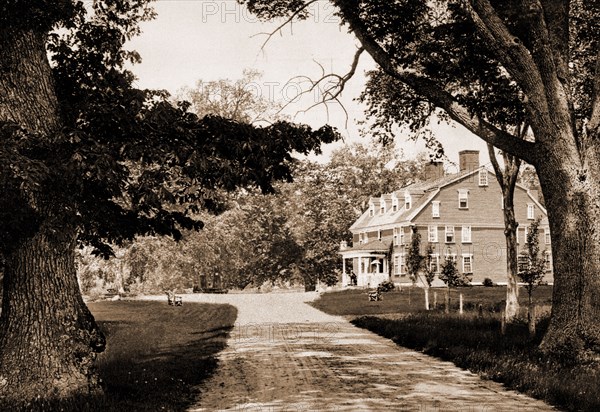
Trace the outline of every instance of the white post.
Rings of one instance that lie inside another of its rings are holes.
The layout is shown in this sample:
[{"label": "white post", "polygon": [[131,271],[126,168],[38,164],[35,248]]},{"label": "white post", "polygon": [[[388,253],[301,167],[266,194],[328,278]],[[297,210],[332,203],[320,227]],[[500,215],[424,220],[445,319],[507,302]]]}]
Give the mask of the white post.
[{"label": "white post", "polygon": [[463,295],[461,292],[459,295],[459,314],[462,315],[463,313]]},{"label": "white post", "polygon": [[343,269],[342,274],[342,287],[346,286],[350,283],[347,281],[346,264],[346,260],[344,256],[342,256]]},{"label": "white post", "polygon": [[359,286],[363,286],[362,281],[363,266],[363,262],[362,257],[358,257],[358,269],[357,278],[358,276],[357,285]]}]

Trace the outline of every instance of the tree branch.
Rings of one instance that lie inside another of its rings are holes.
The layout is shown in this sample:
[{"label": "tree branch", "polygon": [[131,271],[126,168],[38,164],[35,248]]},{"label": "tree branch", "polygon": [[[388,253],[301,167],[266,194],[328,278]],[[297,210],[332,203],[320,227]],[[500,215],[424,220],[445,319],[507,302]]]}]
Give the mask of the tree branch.
[{"label": "tree branch", "polygon": [[[475,25],[477,31],[488,44],[490,49],[497,57],[500,62],[517,82],[527,96],[531,104],[526,105],[531,112],[533,106],[537,108],[536,115],[541,115],[548,112],[549,107],[544,88],[544,84],[539,69],[528,50],[519,39],[512,35],[488,0],[471,0],[463,2]],[[544,120],[549,122],[550,118],[546,116]]]},{"label": "tree branch", "polygon": [[355,52],[351,66],[349,70],[346,74],[342,75],[335,73],[331,73],[325,74],[325,69],[321,64],[315,61],[321,69],[321,77],[315,80],[307,76],[295,76],[286,83],[286,86],[295,80],[305,80],[310,83],[310,87],[297,95],[282,107],[278,112],[279,113],[292,103],[299,97],[314,92],[322,84],[326,84],[322,92],[322,98],[307,108],[296,112],[296,115],[307,112],[313,108],[324,104],[328,113],[327,104],[331,102],[337,102],[344,112],[346,118],[345,122],[347,127],[349,115],[346,109],[339,99],[348,81],[355,75],[361,56],[365,49],[361,46]]},{"label": "tree branch", "polygon": [[497,159],[495,150],[494,146],[489,143],[487,145],[490,160],[497,177],[497,180],[501,187],[502,192],[504,193],[505,188],[504,181],[504,176]]},{"label": "tree branch", "polygon": [[267,39],[261,44],[260,50],[263,51],[266,44],[270,41],[273,36],[287,25],[292,23],[293,19],[297,17],[301,13],[306,10],[308,6],[320,0],[310,0],[299,8],[294,12],[281,24],[272,31],[268,33],[267,32],[263,32],[250,36],[251,38],[260,35],[267,35]]},{"label": "tree branch", "polygon": [[465,107],[459,104],[455,98],[436,83],[412,70],[408,70],[397,66],[378,43],[368,35],[360,19],[352,5],[344,1],[338,1],[337,4],[353,32],[364,48],[373,58],[378,65],[389,75],[408,85],[416,92],[438,107],[442,108],[454,120],[487,142],[500,149],[523,159],[532,164],[536,163],[535,155],[536,149],[536,144],[532,142],[527,142],[499,129],[483,119],[473,117]]}]

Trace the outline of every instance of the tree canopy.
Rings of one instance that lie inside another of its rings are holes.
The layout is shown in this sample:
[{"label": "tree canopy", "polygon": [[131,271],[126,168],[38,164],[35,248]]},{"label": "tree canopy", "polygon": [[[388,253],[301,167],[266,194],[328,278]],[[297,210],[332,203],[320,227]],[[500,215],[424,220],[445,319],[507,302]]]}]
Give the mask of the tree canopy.
[{"label": "tree canopy", "polygon": [[[541,346],[548,353],[573,353],[584,358],[600,346],[600,305],[596,297],[600,288],[600,247],[600,214],[595,206],[600,190],[600,49],[600,3],[596,0],[514,0],[441,0],[426,2],[416,0],[382,1],[331,0],[341,21],[360,43],[355,56],[367,52],[379,66],[371,75],[363,96],[369,107],[369,113],[385,138],[396,124],[410,123],[416,131],[427,124],[432,114],[455,121],[493,146],[534,166],[538,175],[550,221],[555,277],[551,324]],[[239,0],[262,19],[284,17],[288,21],[307,17],[312,0]],[[522,125],[530,131],[526,139],[520,138],[517,125]],[[584,308],[577,312],[570,309],[574,306]]]},{"label": "tree canopy", "polygon": [[81,229],[80,240],[97,248],[99,253],[110,254],[109,242],[117,244],[138,234],[159,234],[180,237],[180,228],[199,228],[201,224],[195,217],[200,208],[216,211],[223,210],[217,191],[255,185],[265,192],[271,192],[273,180],[291,180],[292,152],[307,153],[337,139],[336,131],[327,125],[318,130],[285,122],[277,122],[265,127],[255,127],[245,122],[214,116],[199,117],[190,111],[187,103],[171,104],[164,92],[136,89],[133,74],[124,68],[126,61],[138,62],[138,54],[123,50],[124,42],[139,32],[138,23],[154,16],[144,0],[137,4],[126,2],[94,2],[92,16],[79,4],[74,15],[63,27],[64,31],[51,33],[47,44],[52,60],[58,100],[64,126],[51,139],[35,135],[13,123],[3,122],[2,173],[9,196],[3,198],[3,208],[12,218],[2,219],[3,247],[19,244],[12,236],[27,236],[35,227],[39,212],[31,208],[24,193],[37,192],[48,199],[48,206],[57,214],[62,214]]},{"label": "tree canopy", "polygon": [[44,410],[53,399],[97,393],[101,388],[93,366],[96,354],[105,348],[105,339],[81,297],[76,276],[75,247],[91,246],[96,254],[107,257],[114,253],[112,245],[121,245],[139,235],[166,235],[179,240],[183,231],[202,227],[200,211],[222,212],[222,193],[248,187],[271,193],[277,180],[292,180],[293,152],[306,154],[339,137],[335,129],[326,125],[317,130],[283,121],[260,127],[242,121],[214,116],[201,117],[189,111],[189,102],[173,103],[165,92],[139,89],[125,63],[139,61],[140,56],[124,48],[126,41],[139,33],[139,23],[155,16],[148,1],[97,0],[87,5],[80,1],[32,1],[5,2],[0,9],[0,184],[3,194],[0,204],[0,252],[4,261],[2,310],[0,318],[0,408],[38,401]]}]

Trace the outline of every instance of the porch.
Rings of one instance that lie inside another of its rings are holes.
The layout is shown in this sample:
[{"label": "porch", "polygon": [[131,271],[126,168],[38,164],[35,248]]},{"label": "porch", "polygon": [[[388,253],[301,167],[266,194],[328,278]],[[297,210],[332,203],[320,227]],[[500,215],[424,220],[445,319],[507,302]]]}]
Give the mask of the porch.
[{"label": "porch", "polygon": [[354,247],[349,247],[343,243],[340,248],[340,253],[342,256],[342,287],[354,286],[370,288],[376,287],[381,283],[390,279],[389,273],[390,273],[387,255],[390,244],[380,241],[375,241],[367,244],[361,244]]}]

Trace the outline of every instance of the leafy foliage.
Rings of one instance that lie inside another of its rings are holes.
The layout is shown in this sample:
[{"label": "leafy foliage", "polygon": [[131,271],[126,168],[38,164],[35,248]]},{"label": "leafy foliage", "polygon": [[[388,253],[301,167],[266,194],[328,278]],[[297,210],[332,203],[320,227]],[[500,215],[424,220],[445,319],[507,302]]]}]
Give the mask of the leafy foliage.
[{"label": "leafy foliage", "polygon": [[532,294],[536,287],[540,285],[543,280],[545,272],[545,262],[543,257],[540,253],[539,240],[539,229],[540,219],[539,217],[531,223],[527,234],[526,253],[523,255],[524,261],[520,261],[518,275],[522,282],[525,283],[525,287],[528,293],[530,303]]},{"label": "leafy foliage", "polygon": [[406,259],[407,270],[413,285],[416,281],[420,272],[424,265],[425,257],[420,253],[421,247],[421,235],[417,230],[413,230],[411,237],[411,241]]},{"label": "leafy foliage", "polygon": [[[237,191],[227,197],[228,209],[215,217],[204,213],[199,216],[205,224],[200,232],[184,231],[182,240],[178,244],[168,239],[142,237],[126,248],[124,272],[130,274],[123,277],[123,287],[141,292],[160,291],[165,289],[175,270],[178,274],[176,288],[188,288],[199,283],[199,275],[223,274],[224,283],[231,288],[257,287],[263,284],[302,283],[314,284],[319,281],[331,286],[337,282],[341,273],[341,260],[339,254],[340,240],[351,241],[349,228],[362,212],[362,204],[366,203],[373,189],[388,191],[418,177],[426,161],[403,160],[398,153],[392,157],[398,162],[391,170],[383,166],[389,159],[378,155],[377,144],[370,151],[364,143],[336,150],[328,164],[320,164],[304,160],[297,163],[292,170],[294,181],[276,183],[276,193],[265,195],[256,190]],[[111,287],[95,272],[98,284]],[[114,270],[108,262],[101,267],[105,271]],[[80,267],[80,275],[84,273],[85,265]],[[176,261],[179,266],[170,265]]]},{"label": "leafy foliage", "polygon": [[464,274],[460,273],[457,267],[455,260],[447,256],[442,264],[441,263],[440,274],[437,276],[450,288],[470,285],[468,277]]},{"label": "leafy foliage", "polygon": [[[188,111],[189,103],[172,104],[164,92],[136,89],[133,84],[134,75],[124,68],[126,63],[139,61],[139,55],[124,49],[125,42],[139,32],[139,23],[154,16],[146,0],[133,2],[95,1],[91,12],[80,6],[61,30],[50,34],[47,47],[52,57],[54,77],[64,125],[63,129],[57,136],[35,136],[11,124],[0,125],[3,144],[0,152],[3,192],[8,193],[1,205],[7,214],[1,223],[3,249],[12,247],[35,232],[38,225],[50,215],[54,216],[58,226],[68,222],[78,228],[80,244],[93,246],[99,255],[112,255],[111,244],[120,245],[138,235],[169,235],[179,240],[182,229],[198,229],[203,225],[196,215],[200,208],[216,212],[225,209],[221,193],[243,187],[258,187],[264,192],[272,192],[274,180],[291,180],[292,151],[306,154],[338,138],[337,132],[329,126],[314,130],[306,126],[279,121],[265,127],[255,127],[246,123],[214,116],[199,117]],[[33,194],[46,204],[39,209],[32,208],[29,200]]]}]

